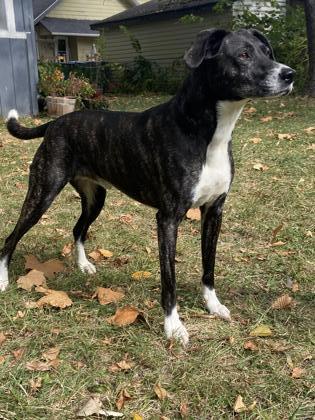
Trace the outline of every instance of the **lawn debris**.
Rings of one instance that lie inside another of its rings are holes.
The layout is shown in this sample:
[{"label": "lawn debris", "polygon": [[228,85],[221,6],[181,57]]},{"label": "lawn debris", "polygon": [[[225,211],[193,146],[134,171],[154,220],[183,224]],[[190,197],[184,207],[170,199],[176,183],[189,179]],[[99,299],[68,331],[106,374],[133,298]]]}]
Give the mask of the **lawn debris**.
[{"label": "lawn debris", "polygon": [[252,411],[255,407],[257,403],[255,400],[251,405],[247,406],[244,404],[243,399],[241,395],[238,395],[235,401],[233,409],[235,413],[240,413],[250,411]]},{"label": "lawn debris", "polygon": [[42,272],[45,276],[45,277],[50,278],[54,277],[56,273],[63,272],[66,270],[65,266],[62,261],[61,261],[57,259],[52,259],[42,263],[33,255],[29,255],[25,256],[25,267],[26,269],[35,270]]},{"label": "lawn debris", "polygon": [[85,404],[76,414],[77,417],[87,417],[95,415],[99,416],[110,417],[123,417],[123,414],[119,412],[107,410],[102,410],[103,404],[99,395],[93,395]]},{"label": "lawn debris", "polygon": [[46,294],[36,302],[35,303],[36,307],[41,308],[39,307],[49,306],[58,308],[63,309],[72,305],[72,301],[69,297],[66,292],[62,291],[58,291],[44,288],[45,287],[38,286],[35,290],[40,293]]},{"label": "lawn debris", "polygon": [[272,306],[271,304],[272,309],[277,309],[277,310],[290,308],[290,307],[294,306],[295,302],[293,298],[287,294],[284,294],[273,301]]},{"label": "lawn debris", "polygon": [[169,395],[167,391],[163,388],[159,382],[158,383],[154,385],[154,391],[157,396],[159,400],[163,400],[169,397]]},{"label": "lawn debris", "polygon": [[120,326],[124,326],[129,325],[135,322],[141,313],[138,309],[132,306],[127,305],[121,308],[118,308],[116,312],[113,316],[106,318],[107,322],[113,325]]},{"label": "lawn debris", "polygon": [[46,279],[42,271],[39,271],[35,269],[34,269],[30,271],[24,276],[22,276],[17,279],[18,288],[21,288],[29,292],[33,289],[34,286],[42,286],[46,287]]},{"label": "lawn debris", "polygon": [[253,337],[267,337],[273,335],[273,334],[269,326],[264,324],[260,324],[262,325],[258,325],[255,329],[250,332],[250,336]]},{"label": "lawn debris", "polygon": [[113,255],[114,254],[110,251],[105,249],[100,248],[93,251],[88,254],[95,262],[98,262],[105,259],[111,258]]},{"label": "lawn debris", "polygon": [[125,294],[121,291],[115,291],[110,288],[97,287],[96,292],[92,295],[92,299],[96,298],[96,296],[98,300],[101,305],[106,305],[108,304],[117,302],[124,298]]},{"label": "lawn debris", "polygon": [[245,350],[256,351],[258,351],[258,347],[257,344],[252,341],[246,341],[243,346]]},{"label": "lawn debris", "polygon": [[118,397],[116,401],[116,406],[118,410],[121,410],[128,401],[132,399],[132,398],[128,392],[128,391],[124,389],[119,392]]},{"label": "lawn debris", "polygon": [[152,273],[147,271],[136,271],[138,272],[134,272],[131,276],[133,280],[137,280],[138,281],[146,279],[152,276]]}]

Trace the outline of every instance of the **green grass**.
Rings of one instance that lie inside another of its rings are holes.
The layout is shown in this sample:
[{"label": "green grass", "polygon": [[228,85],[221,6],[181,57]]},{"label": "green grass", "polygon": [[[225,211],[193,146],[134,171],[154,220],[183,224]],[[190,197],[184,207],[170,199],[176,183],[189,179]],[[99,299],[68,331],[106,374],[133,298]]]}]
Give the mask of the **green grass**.
[{"label": "green grass", "polygon": [[[291,97],[279,100],[254,102],[256,112],[243,114],[235,130],[233,138],[236,172],[233,186],[226,204],[216,266],[216,288],[221,300],[231,310],[233,321],[229,323],[210,317],[206,317],[200,292],[201,261],[200,256],[199,223],[184,220],[179,233],[177,272],[180,313],[190,334],[190,345],[184,350],[176,343],[170,348],[163,335],[163,314],[158,304],[148,310],[145,300],[159,300],[159,270],[154,211],[139,204],[114,190],[110,190],[104,210],[92,227],[86,247],[89,252],[98,247],[109,249],[115,256],[99,265],[96,276],[84,275],[76,268],[72,257],[64,259],[69,271],[47,281],[51,289],[68,291],[75,304],[66,310],[43,309],[25,309],[25,302],[37,300],[41,296],[35,292],[29,293],[16,288],[15,280],[24,273],[24,255],[34,254],[42,261],[61,256],[62,247],[72,240],[71,231],[80,212],[80,203],[70,186],[65,189],[47,212],[47,216],[25,236],[18,246],[10,268],[11,286],[0,297],[0,330],[8,337],[0,348],[0,356],[6,356],[0,367],[0,417],[6,419],[71,419],[92,393],[100,394],[106,408],[116,410],[115,402],[120,391],[125,388],[132,397],[121,410],[127,419],[138,413],[145,419],[180,419],[180,403],[188,403],[188,419],[311,419],[315,409],[312,398],[314,388],[311,355],[314,345],[314,297],[311,292],[314,275],[314,236],[313,153],[314,135],[303,130],[315,124],[315,102],[307,99]],[[0,128],[0,197],[1,238],[5,238],[14,227],[26,192],[29,164],[40,141],[22,142],[9,136],[2,122]],[[132,304],[144,311],[147,321],[122,328],[112,326],[104,320],[125,304]],[[92,295],[97,286],[122,288],[127,297],[117,305],[100,306],[98,302],[69,292],[79,291]],[[148,97],[110,97],[110,109],[141,110],[168,99],[162,96]],[[44,350],[60,345],[60,367],[48,372],[31,372],[26,369],[26,362],[39,359]],[[262,323],[269,325],[274,333],[272,337],[254,339],[259,351],[251,352],[242,347],[252,329]],[[271,309],[272,300],[286,293],[294,297],[297,306],[279,311]],[[107,368],[124,358],[126,352],[135,364],[128,372],[111,373]],[[253,411],[240,414],[233,413],[233,404],[240,393],[246,405],[257,402]],[[158,400],[153,389],[158,381],[171,396],[163,401]],[[294,366],[305,369],[301,379],[293,379],[287,361],[289,355]],[[140,270],[151,271],[152,277],[142,281],[133,281],[130,274]],[[273,229],[284,224],[274,240],[285,244],[275,247],[269,247]],[[30,379],[42,378],[42,386],[36,394],[31,392]],[[298,282],[300,291],[293,293],[287,286],[288,281]],[[115,262],[115,257],[128,256],[128,263],[119,267]],[[283,344],[288,350],[281,352],[272,352],[272,344]],[[12,352],[21,348],[25,349],[23,356],[16,361]],[[278,133],[291,133],[292,140],[278,140]],[[252,168],[258,162],[269,168],[263,172]],[[132,215],[131,224],[121,222],[121,215]],[[273,117],[270,122],[262,122],[260,118],[269,115]],[[255,144],[250,139],[260,137],[262,142]],[[24,313],[24,318],[16,318],[18,310]],[[33,125],[32,119],[24,119],[24,123]],[[110,339],[110,344],[104,344],[103,339]]]}]

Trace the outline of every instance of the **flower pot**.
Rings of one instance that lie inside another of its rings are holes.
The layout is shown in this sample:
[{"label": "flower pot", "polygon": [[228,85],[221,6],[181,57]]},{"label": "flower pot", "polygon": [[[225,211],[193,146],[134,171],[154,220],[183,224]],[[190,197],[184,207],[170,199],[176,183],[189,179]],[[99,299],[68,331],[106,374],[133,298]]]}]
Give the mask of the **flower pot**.
[{"label": "flower pot", "polygon": [[73,112],[75,110],[76,98],[64,97],[57,97],[47,96],[46,101],[47,99],[47,109],[48,115],[55,116],[60,116],[70,112]]}]

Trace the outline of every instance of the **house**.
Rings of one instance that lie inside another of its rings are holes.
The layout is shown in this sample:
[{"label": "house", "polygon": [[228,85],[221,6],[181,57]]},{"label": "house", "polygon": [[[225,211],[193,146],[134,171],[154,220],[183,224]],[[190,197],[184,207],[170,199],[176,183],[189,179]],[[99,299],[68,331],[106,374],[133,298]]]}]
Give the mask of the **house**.
[{"label": "house", "polygon": [[123,11],[139,4],[138,0],[47,0],[33,0],[34,20],[36,34],[37,56],[38,60],[58,60],[63,62],[74,61],[86,61],[87,56],[95,53],[95,45],[96,41],[99,36],[99,32],[91,29],[90,25],[95,22]]},{"label": "house", "polygon": [[132,47],[130,40],[126,31],[121,30],[121,26],[125,26],[132,35],[139,40],[144,57],[161,65],[169,65],[183,56],[184,52],[190,45],[196,34],[201,30],[213,27],[230,28],[232,23],[232,13],[216,13],[213,9],[218,0],[183,0],[179,1],[163,0],[152,0],[110,17],[91,25],[91,29],[100,30],[104,36],[106,46],[104,60],[119,63],[127,63],[132,61],[136,53]]},{"label": "house", "polygon": [[[204,29],[215,27],[230,29],[232,25],[233,16],[241,12],[241,8],[245,5],[250,6],[250,10],[262,14],[270,11],[273,7],[270,2],[248,0],[234,1],[233,6],[233,13],[227,11],[223,13],[214,12],[214,7],[219,0],[151,0],[145,3],[124,11],[91,25],[92,29],[101,31],[104,38],[106,47],[104,59],[108,61],[119,63],[127,63],[132,61],[136,54],[131,44],[129,33],[138,40],[142,48],[142,53],[144,57],[163,66],[167,66],[183,57],[184,51],[188,48],[198,32]],[[281,7],[285,8],[286,0],[276,0]],[[121,30],[121,26],[126,27],[128,31]]]},{"label": "house", "polygon": [[0,67],[1,71],[0,84],[0,115],[6,117],[9,110],[14,108],[22,115],[34,115],[38,113],[37,102],[37,93],[36,89],[37,79],[37,67],[35,41],[33,21],[32,0],[0,0]]}]

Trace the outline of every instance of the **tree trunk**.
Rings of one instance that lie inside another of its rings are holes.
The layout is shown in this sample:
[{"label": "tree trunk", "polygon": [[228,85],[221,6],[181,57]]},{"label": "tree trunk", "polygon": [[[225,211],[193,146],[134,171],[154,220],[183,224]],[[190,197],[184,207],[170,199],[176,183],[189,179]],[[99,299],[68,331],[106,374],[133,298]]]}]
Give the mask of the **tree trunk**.
[{"label": "tree trunk", "polygon": [[305,12],[307,33],[308,43],[309,65],[309,78],[307,88],[307,92],[310,96],[315,97],[315,0],[304,0],[304,6]]}]

